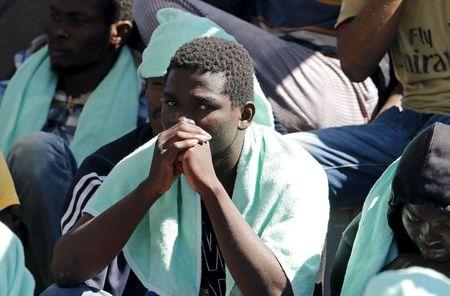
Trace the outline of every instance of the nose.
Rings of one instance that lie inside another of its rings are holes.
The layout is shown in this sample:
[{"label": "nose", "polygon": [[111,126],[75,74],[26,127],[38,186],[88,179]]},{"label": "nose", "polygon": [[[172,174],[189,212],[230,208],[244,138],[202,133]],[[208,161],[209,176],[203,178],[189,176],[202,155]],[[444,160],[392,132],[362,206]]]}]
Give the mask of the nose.
[{"label": "nose", "polygon": [[51,22],[49,28],[49,32],[52,38],[55,39],[65,39],[69,38],[69,31],[67,27],[67,24],[62,19],[57,22]]},{"label": "nose", "polygon": [[195,124],[195,121],[183,115],[183,116],[178,117],[174,123],[174,125],[178,123],[183,123],[183,122],[191,124]]},{"label": "nose", "polygon": [[188,122],[192,124],[195,124],[195,122],[194,118],[189,110],[185,110],[185,108],[179,108],[179,109],[173,112],[170,113],[172,113],[170,117],[170,126],[172,126],[180,122]]},{"label": "nose", "polygon": [[61,27],[57,29],[57,34],[56,34],[59,39],[67,39],[69,36],[69,34]]},{"label": "nose", "polygon": [[424,224],[421,229],[421,234],[420,232],[419,238],[424,242],[427,247],[432,247],[440,243],[440,239],[439,235],[435,232],[432,226],[429,225],[431,224],[425,223]]}]

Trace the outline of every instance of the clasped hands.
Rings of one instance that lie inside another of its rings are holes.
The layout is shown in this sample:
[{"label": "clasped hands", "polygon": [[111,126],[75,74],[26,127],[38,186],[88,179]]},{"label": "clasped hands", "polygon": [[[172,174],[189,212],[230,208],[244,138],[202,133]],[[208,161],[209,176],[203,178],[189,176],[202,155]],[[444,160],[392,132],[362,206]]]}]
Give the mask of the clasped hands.
[{"label": "clasped hands", "polygon": [[192,119],[180,118],[177,123],[160,134],[156,142],[148,180],[159,195],[165,193],[171,186],[174,180],[183,172],[190,187],[201,195],[206,190],[213,188],[219,182],[215,173],[212,158],[209,142],[213,137],[194,123]]}]

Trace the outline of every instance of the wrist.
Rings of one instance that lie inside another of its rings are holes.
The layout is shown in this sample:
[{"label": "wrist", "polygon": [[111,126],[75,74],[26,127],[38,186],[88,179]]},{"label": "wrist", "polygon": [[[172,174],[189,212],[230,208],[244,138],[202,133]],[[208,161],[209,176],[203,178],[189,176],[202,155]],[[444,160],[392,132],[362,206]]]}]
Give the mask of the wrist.
[{"label": "wrist", "polygon": [[145,179],[145,180],[140,183],[137,189],[139,191],[139,195],[140,197],[145,199],[145,201],[149,203],[150,207],[162,194],[157,191],[157,188],[152,180],[148,178]]},{"label": "wrist", "polygon": [[210,183],[211,184],[206,184],[202,186],[199,189],[199,193],[202,199],[206,202],[210,200],[214,200],[217,199],[225,193],[226,195],[226,192],[223,186],[218,179],[217,179]]}]

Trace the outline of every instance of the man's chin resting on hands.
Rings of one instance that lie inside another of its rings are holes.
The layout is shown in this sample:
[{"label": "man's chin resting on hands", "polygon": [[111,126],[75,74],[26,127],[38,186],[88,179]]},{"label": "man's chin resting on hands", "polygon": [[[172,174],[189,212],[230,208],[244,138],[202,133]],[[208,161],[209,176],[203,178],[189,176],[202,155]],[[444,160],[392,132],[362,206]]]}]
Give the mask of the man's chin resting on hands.
[{"label": "man's chin resting on hands", "polygon": [[[182,46],[173,56],[166,75],[161,119],[164,130],[157,138],[152,140],[118,164],[86,206],[85,213],[73,228],[60,239],[55,247],[52,270],[59,285],[77,285],[98,273],[123,249],[132,269],[147,288],[156,292],[170,295],[191,294],[210,295],[239,290],[246,295],[290,295],[302,288],[312,292],[327,225],[328,209],[326,176],[319,165],[301,147],[295,147],[295,155],[283,138],[267,128],[251,125],[255,112],[253,97],[253,66],[247,51],[235,42],[210,37],[197,39]],[[315,231],[311,232],[311,225],[315,225]]]}]

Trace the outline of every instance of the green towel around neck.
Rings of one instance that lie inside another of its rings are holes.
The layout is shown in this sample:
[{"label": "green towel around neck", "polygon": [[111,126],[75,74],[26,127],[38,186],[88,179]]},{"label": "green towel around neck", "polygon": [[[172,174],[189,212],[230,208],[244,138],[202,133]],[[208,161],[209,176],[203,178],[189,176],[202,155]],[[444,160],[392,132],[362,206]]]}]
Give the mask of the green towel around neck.
[{"label": "green towel around neck", "polygon": [[393,236],[393,232],[388,223],[387,211],[391,193],[391,186],[394,174],[398,164],[398,160],[389,166],[370,191],[365,201],[362,212],[361,218],[350,258],[348,263],[341,294],[343,296],[363,295],[364,289],[369,280],[379,273],[383,267],[397,257],[398,253],[396,245]]},{"label": "green towel around neck", "polygon": [[20,239],[12,232],[11,232],[7,226],[0,222],[0,296],[32,296],[35,288],[35,283],[31,274],[25,266],[25,260],[23,248]]},{"label": "green towel around neck", "polygon": [[[253,123],[246,131],[244,143],[238,165],[232,200],[250,226],[272,251],[279,261],[290,281],[295,295],[312,295],[320,263],[320,257],[326,234],[329,210],[328,193],[328,183],[323,169],[302,147],[268,128]],[[161,295],[198,295],[200,286],[201,272],[201,208],[199,195],[189,187],[184,175],[180,175],[167,192],[158,199],[140,222],[123,250],[128,263],[143,284],[149,289]],[[85,207],[84,211],[96,217],[116,203],[133,190],[148,176],[156,138],[154,138],[121,161],[112,171]],[[227,268],[226,275],[226,295],[237,295],[241,294]]]},{"label": "green towel around neck", "polygon": [[381,273],[371,280],[367,286],[364,296],[446,296],[450,295],[450,279],[444,275],[431,269],[419,267],[411,267],[406,269],[387,271]]},{"label": "green towel around neck", "polygon": [[[156,16],[160,24],[152,34],[151,38],[147,47],[143,53],[143,60],[138,70],[139,75],[143,79],[154,77],[161,77],[165,75],[171,59],[177,50],[183,45],[197,38],[213,36],[236,42],[235,38],[227,33],[219,26],[207,18],[201,17],[173,8],[165,8],[159,10]],[[274,128],[274,120],[271,107],[262,90],[254,74],[254,103],[256,107],[256,112],[253,122],[273,128]]]},{"label": "green towel around neck", "polygon": [[[114,140],[136,127],[138,112],[138,100],[141,86],[130,50],[124,46],[115,64],[108,74],[91,94],[81,113],[75,134],[70,147],[79,165],[84,158],[105,144]],[[29,57],[26,61],[18,70],[9,83],[0,108],[0,151],[7,155],[12,146],[18,138],[28,133],[39,131],[43,128],[47,119],[50,105],[55,94],[58,79],[57,75],[51,68],[47,45]]]}]

